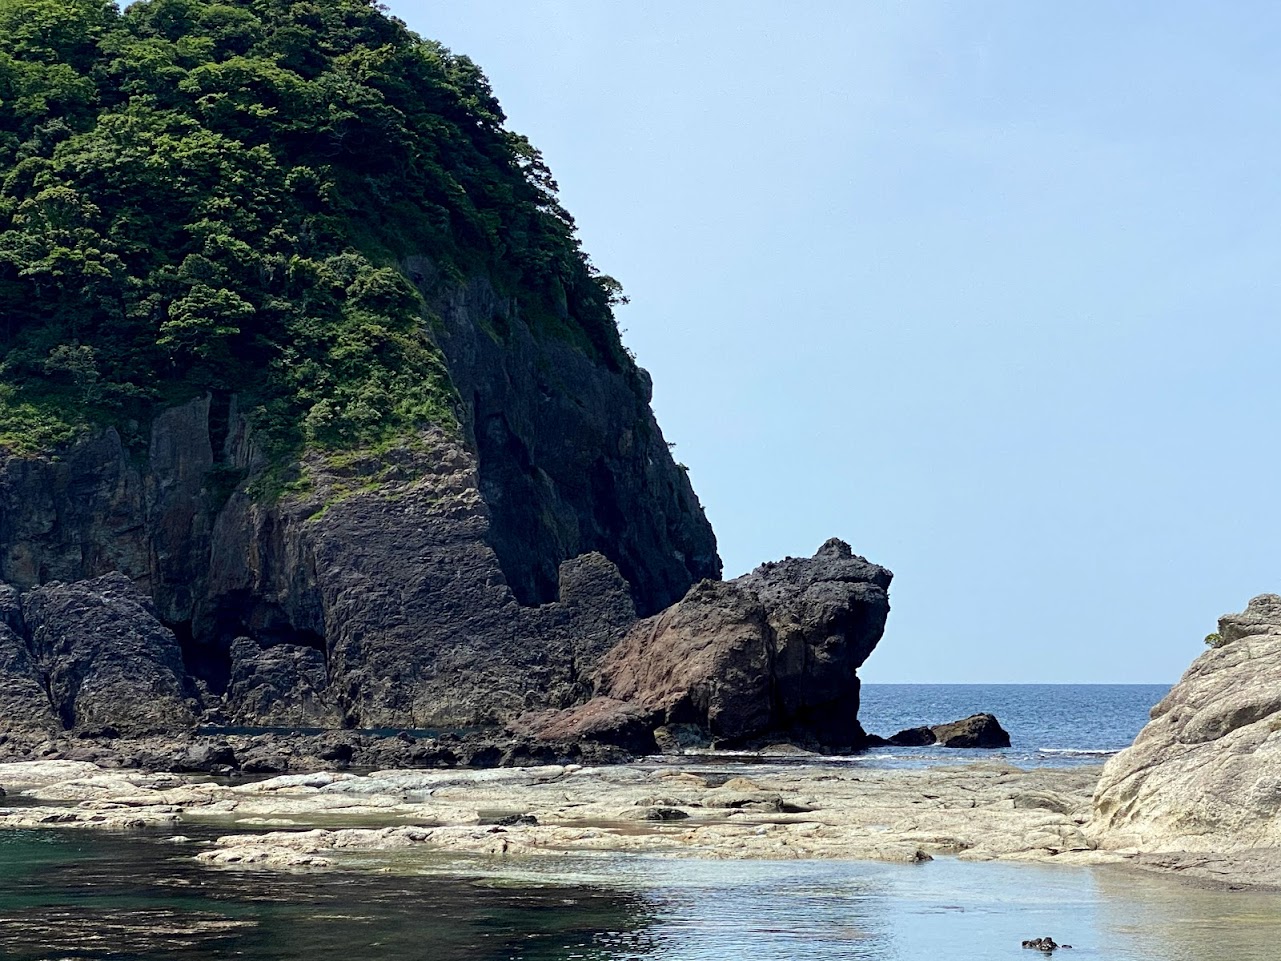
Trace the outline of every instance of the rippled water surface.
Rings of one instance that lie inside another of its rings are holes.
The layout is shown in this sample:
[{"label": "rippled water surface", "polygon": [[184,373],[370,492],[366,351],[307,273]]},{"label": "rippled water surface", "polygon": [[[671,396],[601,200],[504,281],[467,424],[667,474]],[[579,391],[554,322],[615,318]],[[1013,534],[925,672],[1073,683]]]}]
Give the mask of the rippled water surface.
[{"label": "rippled water surface", "polygon": [[942,723],[985,711],[996,715],[1011,737],[1011,749],[996,751],[957,751],[938,748],[875,749],[866,756],[866,760],[906,763],[1000,757],[1020,766],[1098,763],[1130,744],[1147,721],[1150,709],[1169,691],[1169,685],[954,685],[864,684],[858,717],[867,730],[886,737],[907,727]]},{"label": "rippled water surface", "polygon": [[1273,961],[1281,934],[1281,896],[1209,890],[1119,869],[967,863],[944,859],[914,866],[856,862],[764,862],[690,861],[628,856],[488,860],[414,853],[379,861],[350,861],[346,869],[316,875],[233,872],[200,868],[189,859],[193,849],[146,837],[54,832],[0,833],[0,957],[17,961],[52,958],[390,959],[528,959],[699,961],[704,959],[917,961],[942,958],[973,960],[1029,958],[1019,941],[1045,935],[1075,946],[1059,958],[1122,961]]}]

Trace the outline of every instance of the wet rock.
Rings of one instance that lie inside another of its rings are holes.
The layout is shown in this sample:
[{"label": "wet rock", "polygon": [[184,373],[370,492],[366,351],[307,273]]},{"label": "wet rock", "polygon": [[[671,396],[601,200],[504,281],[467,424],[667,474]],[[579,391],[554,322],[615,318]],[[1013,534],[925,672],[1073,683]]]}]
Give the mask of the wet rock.
[{"label": "wet rock", "polygon": [[179,757],[171,767],[174,772],[197,772],[212,773],[237,768],[239,764],[233,749],[225,743],[219,744],[195,744]]},{"label": "wet rock", "polygon": [[951,748],[1002,748],[1010,746],[1009,734],[1001,726],[996,717],[988,713],[981,713],[947,724],[937,725],[931,728],[936,742],[941,746]]},{"label": "wet rock", "polygon": [[688,819],[690,815],[686,812],[676,808],[668,807],[647,807],[625,811],[620,816],[626,819],[633,820],[668,822]]},{"label": "wet rock", "polygon": [[901,747],[912,747],[927,746],[935,744],[937,739],[932,728],[924,726],[905,729],[887,738],[888,744]]},{"label": "wet rock", "polygon": [[1043,937],[1035,939],[1022,940],[1022,948],[1037,950],[1046,953],[1050,953],[1061,948],[1064,949],[1071,949],[1073,945],[1065,944],[1061,945],[1056,943],[1051,937]]}]

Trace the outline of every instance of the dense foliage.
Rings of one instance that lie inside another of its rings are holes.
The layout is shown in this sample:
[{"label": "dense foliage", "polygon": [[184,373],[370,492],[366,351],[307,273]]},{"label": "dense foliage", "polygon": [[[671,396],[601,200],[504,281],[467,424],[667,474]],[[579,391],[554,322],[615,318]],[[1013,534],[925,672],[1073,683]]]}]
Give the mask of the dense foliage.
[{"label": "dense foliage", "polygon": [[250,391],[259,427],[279,442],[351,447],[379,442],[416,425],[452,419],[448,378],[427,332],[423,298],[395,265],[409,253],[425,254],[457,276],[479,270],[517,297],[527,319],[575,339],[607,365],[626,364],[610,309],[618,289],[584,258],[542,159],[524,138],[505,129],[503,113],[475,64],[417,36],[368,0],[140,0],[123,11],[104,0],[0,0],[0,445],[29,450],[54,445],[91,419],[144,423],[153,406],[206,391]]}]

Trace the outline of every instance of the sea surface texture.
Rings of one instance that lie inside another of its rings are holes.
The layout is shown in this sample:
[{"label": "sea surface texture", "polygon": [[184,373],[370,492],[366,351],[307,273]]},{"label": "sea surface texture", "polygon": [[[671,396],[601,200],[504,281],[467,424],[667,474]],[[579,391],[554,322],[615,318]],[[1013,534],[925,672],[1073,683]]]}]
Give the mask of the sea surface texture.
[{"label": "sea surface texture", "polygon": [[910,765],[975,758],[1003,758],[1018,766],[1096,764],[1129,745],[1147,722],[1150,710],[1168,691],[1171,685],[971,685],[863,684],[859,717],[866,731],[887,737],[908,727],[939,724],[982,712],[994,714],[1012,737],[1009,750],[958,750],[939,748],[877,748],[864,757],[871,764]]}]

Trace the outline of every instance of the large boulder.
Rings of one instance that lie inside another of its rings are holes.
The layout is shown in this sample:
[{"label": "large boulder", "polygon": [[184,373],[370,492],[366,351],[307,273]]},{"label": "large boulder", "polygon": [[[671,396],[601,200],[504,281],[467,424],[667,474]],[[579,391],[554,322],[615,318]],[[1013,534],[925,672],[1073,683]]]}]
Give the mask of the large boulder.
[{"label": "large boulder", "polygon": [[182,728],[195,722],[180,646],[174,634],[157,619],[149,597],[126,576],[115,573],[71,584],[53,582],[27,593],[21,601],[29,651],[47,690],[50,703],[65,727],[94,726],[141,733]]},{"label": "large boulder", "polygon": [[992,749],[1009,747],[1011,743],[1009,735],[1000,724],[996,717],[989,713],[979,713],[957,721],[934,726],[930,729],[936,743],[940,746],[950,748],[975,748]]},{"label": "large boulder", "polygon": [[1201,655],[1164,699],[1151,710],[1151,719],[1130,747],[1109,761],[1097,786],[1090,834],[1105,849],[1135,848],[1144,852],[1213,852],[1227,854],[1281,847],[1281,596],[1265,594],[1252,600],[1244,614],[1223,616],[1219,623],[1220,646]]},{"label": "large boulder", "polygon": [[604,658],[596,675],[596,699],[571,711],[522,719],[521,731],[550,738],[581,728],[580,718],[618,717],[625,704],[628,717],[643,716],[650,727],[694,725],[721,741],[739,742],[768,733],[788,735],[838,748],[858,747],[865,737],[857,718],[860,686],[857,671],[881,637],[888,612],[890,572],[855,555],[846,543],[831,539],[811,558],[769,563],[729,583],[706,581],[694,586],[681,601],[659,615],[638,622]]}]

